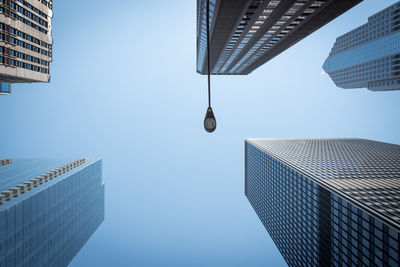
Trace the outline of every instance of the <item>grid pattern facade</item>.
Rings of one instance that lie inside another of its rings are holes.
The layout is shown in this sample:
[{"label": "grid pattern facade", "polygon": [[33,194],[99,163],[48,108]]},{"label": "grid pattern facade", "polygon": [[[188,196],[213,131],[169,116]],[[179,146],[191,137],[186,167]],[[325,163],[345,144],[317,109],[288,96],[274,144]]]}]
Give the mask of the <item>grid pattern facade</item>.
[{"label": "grid pattern facade", "polygon": [[315,183],[289,168],[277,160],[253,146],[246,144],[246,195],[260,219],[286,261],[291,266],[317,266],[319,261],[318,255],[319,233],[318,208],[318,188]]},{"label": "grid pattern facade", "polygon": [[51,32],[52,6],[52,1],[40,0],[0,0],[0,82],[5,83],[38,82],[49,82],[50,78],[50,63],[52,60],[52,42]]},{"label": "grid pattern facade", "polygon": [[331,194],[331,233],[332,231],[331,242],[332,255],[331,262],[331,266],[399,266],[399,233],[394,228],[390,227],[367,213],[334,194]]},{"label": "grid pattern facade", "polygon": [[396,3],[372,16],[369,18],[367,23],[348,33],[337,38],[328,58],[325,62],[323,68],[330,76],[337,86],[344,88],[366,88],[377,91],[384,90],[396,90],[400,89],[400,3]]},{"label": "grid pattern facade", "polygon": [[[251,1],[243,1],[243,12],[229,30],[231,33],[228,38],[223,44],[221,51],[217,55],[213,54],[214,59],[211,63],[212,74],[247,74],[266,62],[278,54],[345,11],[361,1],[362,0],[350,1],[312,0],[253,0]],[[198,64],[197,69],[199,73],[205,74],[204,68]],[[223,16],[223,9],[218,12],[213,12],[219,16]],[[333,2],[338,5],[344,5],[339,8],[337,6],[332,6]],[[198,10],[198,21],[202,15]],[[205,53],[197,53],[205,56]],[[224,0],[217,0],[218,3]],[[329,16],[323,13],[328,12]],[[198,63],[203,61],[198,59]],[[346,2],[344,3],[337,4],[339,2]]]},{"label": "grid pattern facade", "polygon": [[292,266],[399,266],[399,222],[398,217],[400,213],[400,146],[360,139],[247,139],[246,146],[245,194],[288,264]]},{"label": "grid pattern facade", "polygon": [[[104,219],[104,186],[101,175],[101,161],[90,161],[66,172],[60,176],[38,186],[0,205],[0,266],[67,266],[72,259],[95,231]],[[14,180],[13,186],[52,170],[70,161],[44,160],[17,160],[8,165],[0,166],[0,176],[5,183],[0,183],[1,191],[12,186],[9,181]]]}]

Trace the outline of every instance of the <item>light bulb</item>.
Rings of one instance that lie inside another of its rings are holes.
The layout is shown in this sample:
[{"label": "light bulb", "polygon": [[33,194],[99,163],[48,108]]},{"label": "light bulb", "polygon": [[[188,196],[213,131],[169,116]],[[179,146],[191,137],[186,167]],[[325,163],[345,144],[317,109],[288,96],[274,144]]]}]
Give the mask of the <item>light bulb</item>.
[{"label": "light bulb", "polygon": [[208,107],[204,121],[204,127],[207,132],[211,133],[215,131],[216,129],[216,120],[213,111],[211,107]]}]

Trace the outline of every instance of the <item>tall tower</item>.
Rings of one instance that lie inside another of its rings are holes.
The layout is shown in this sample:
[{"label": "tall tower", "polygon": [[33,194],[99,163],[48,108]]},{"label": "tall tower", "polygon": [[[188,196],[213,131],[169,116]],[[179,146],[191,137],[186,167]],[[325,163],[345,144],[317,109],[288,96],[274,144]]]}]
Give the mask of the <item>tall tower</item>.
[{"label": "tall tower", "polygon": [[104,184],[102,183],[101,160],[48,160],[6,159],[0,161],[0,266],[67,266],[69,263],[99,226],[104,219]]},{"label": "tall tower", "polygon": [[327,72],[337,86],[343,88],[367,88],[373,91],[400,90],[400,2],[395,4],[377,13],[369,18],[367,23],[337,38],[335,43],[330,53],[323,66],[324,71]]},{"label": "tall tower", "polygon": [[53,16],[52,9],[52,0],[0,0],[0,94],[11,94],[11,83],[50,82],[50,63],[52,60],[52,53],[51,20]]},{"label": "tall tower", "polygon": [[400,146],[361,139],[247,139],[245,143],[245,194],[289,266],[399,266],[400,196]]},{"label": "tall tower", "polygon": [[[320,28],[362,1],[361,0],[241,0],[210,0],[210,68],[212,74],[231,75],[246,75]],[[206,27],[206,4],[208,0],[197,0],[197,72],[201,74],[207,74]]]}]

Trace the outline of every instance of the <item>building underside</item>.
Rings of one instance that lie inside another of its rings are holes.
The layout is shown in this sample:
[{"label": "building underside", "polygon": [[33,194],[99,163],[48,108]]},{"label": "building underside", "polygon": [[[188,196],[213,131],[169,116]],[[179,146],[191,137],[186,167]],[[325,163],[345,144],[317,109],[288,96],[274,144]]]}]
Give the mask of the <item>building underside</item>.
[{"label": "building underside", "polygon": [[[362,1],[361,0],[261,0],[210,0],[210,64],[211,74],[226,75],[247,75],[271,59]],[[206,13],[207,0],[197,0],[197,72],[201,74],[207,74],[206,27]]]}]

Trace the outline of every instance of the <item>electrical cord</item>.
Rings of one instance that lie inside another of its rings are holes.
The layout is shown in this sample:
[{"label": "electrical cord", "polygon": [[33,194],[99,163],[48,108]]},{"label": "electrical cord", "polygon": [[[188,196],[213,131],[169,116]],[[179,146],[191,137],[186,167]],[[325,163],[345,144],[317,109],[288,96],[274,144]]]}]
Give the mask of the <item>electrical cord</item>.
[{"label": "electrical cord", "polygon": [[215,131],[216,127],[216,120],[213,111],[211,107],[211,80],[210,59],[210,43],[209,38],[210,40],[209,25],[210,21],[209,14],[210,10],[209,5],[210,5],[209,0],[207,0],[207,12],[206,17],[207,23],[206,22],[207,37],[207,65],[208,85],[208,106],[206,114],[204,121],[204,127],[207,132],[211,133]]}]

